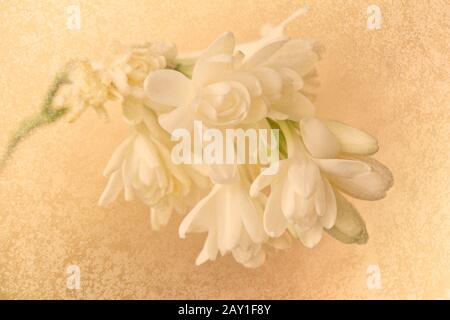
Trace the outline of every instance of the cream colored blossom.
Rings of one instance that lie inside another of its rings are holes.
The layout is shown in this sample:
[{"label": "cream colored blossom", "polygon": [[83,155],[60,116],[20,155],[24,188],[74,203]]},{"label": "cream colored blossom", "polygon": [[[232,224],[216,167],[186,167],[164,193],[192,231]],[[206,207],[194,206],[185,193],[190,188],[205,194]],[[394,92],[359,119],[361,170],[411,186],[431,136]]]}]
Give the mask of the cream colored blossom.
[{"label": "cream colored blossom", "polygon": [[141,45],[129,46],[122,45],[117,43],[111,47],[110,51],[106,57],[98,66],[110,77],[111,81],[124,98],[123,99],[122,107],[124,119],[131,125],[138,124],[143,121],[144,109],[150,107],[157,111],[158,106],[150,102],[144,93],[143,86],[145,78],[151,73],[157,70],[175,67],[175,60],[177,53],[175,45],[168,42],[161,41],[157,42],[149,42]]},{"label": "cream colored blossom", "polygon": [[88,61],[78,61],[69,66],[68,75],[70,83],[62,87],[53,101],[53,106],[57,108],[66,107],[70,109],[69,121],[74,121],[85,111],[89,108],[93,109],[99,114],[104,117],[106,116],[106,105],[111,102],[122,101],[122,96],[112,83],[107,74],[102,70],[97,69]]},{"label": "cream colored blossom", "polygon": [[339,190],[355,198],[366,200],[378,200],[386,197],[386,191],[393,185],[393,178],[391,173],[388,168],[369,156],[378,151],[378,147],[376,139],[362,131],[339,122],[333,121],[324,122],[316,118],[309,118],[301,121],[300,126],[301,136],[307,151],[321,169],[329,178],[331,183]]},{"label": "cream colored blossom", "polygon": [[[230,127],[242,124],[254,123],[263,119],[268,116],[278,119],[288,119],[299,120],[303,117],[313,115],[314,107],[308,99],[300,93],[304,83],[302,76],[312,70],[317,59],[313,59],[308,56],[297,55],[297,61],[293,65],[298,71],[276,63],[287,53],[281,52],[278,60],[276,54],[290,41],[284,37],[269,42],[248,57],[244,56],[242,52],[235,50],[235,39],[231,33],[225,33],[212,43],[208,48],[197,60],[193,69],[192,79],[188,78],[180,72],[172,70],[161,70],[150,74],[145,83],[145,90],[151,100],[159,104],[169,106],[172,110],[161,115],[159,120],[163,128],[170,132],[179,127],[191,129],[194,120],[202,120],[207,126],[216,127]],[[315,55],[311,49],[309,53]]]},{"label": "cream colored blossom", "polygon": [[201,233],[206,232],[207,236],[204,246],[196,260],[197,266],[209,260],[215,260],[219,254],[224,255],[230,253],[237,262],[248,268],[257,268],[265,262],[267,248],[273,248],[279,250],[288,248],[291,243],[291,237],[288,231],[276,237],[270,238],[263,229],[263,212],[267,197],[261,194],[254,198],[249,195],[250,181],[252,177],[252,168],[248,166],[240,166],[238,175],[234,181],[224,184],[215,184],[210,193],[200,200],[186,216],[179,228],[180,237],[184,238],[186,234],[190,232]]},{"label": "cream colored blossom", "polygon": [[273,176],[261,175],[253,182],[250,193],[256,197],[262,189],[270,185],[270,193],[264,213],[264,226],[267,233],[275,237],[282,234],[289,226],[306,247],[313,247],[321,240],[323,228],[330,229],[335,223],[337,210],[335,192],[339,190],[356,198],[367,200],[377,200],[383,198],[393,182],[392,175],[387,168],[374,160],[367,157],[362,157],[376,152],[378,148],[376,140],[364,132],[337,122],[331,122],[325,123],[316,118],[305,118],[299,123],[300,133],[283,123],[283,131],[288,142],[288,158],[280,161],[280,169],[277,175]]},{"label": "cream colored blossom", "polygon": [[[69,70],[69,79],[71,84],[64,86],[53,103],[55,107],[68,107],[73,110],[71,120],[77,119],[81,113],[90,107],[104,116],[106,115],[105,105],[110,101],[118,102],[122,107],[125,120],[130,124],[139,124],[143,119],[144,109],[148,108],[151,104],[144,94],[143,83],[148,74],[156,70],[175,67],[176,48],[173,44],[166,42],[153,42],[135,46],[128,46],[116,44],[111,47],[104,59],[98,62],[82,61],[74,63]],[[156,105],[152,103],[152,109],[158,109]]]},{"label": "cream colored blossom", "polygon": [[173,164],[170,159],[171,141],[167,134],[158,126],[155,116],[149,111],[144,111],[144,122],[131,128],[129,136],[115,151],[105,169],[104,174],[110,179],[99,201],[99,205],[106,205],[114,201],[121,191],[124,191],[125,200],[130,201],[136,197],[150,207],[152,226],[155,230],[167,223],[173,210],[184,214],[201,193],[196,189],[208,187],[208,181],[203,178],[192,168]]},{"label": "cream colored blossom", "polygon": [[138,98],[144,99],[143,84],[145,79],[151,72],[162,69],[175,67],[175,59],[177,52],[174,44],[167,42],[149,42],[141,45],[127,46],[117,43],[112,46],[105,59],[99,63],[99,68],[104,69],[109,75],[113,83],[122,95],[127,96],[129,95]]},{"label": "cream colored blossom", "polygon": [[[361,200],[378,200],[384,198],[394,182],[390,170],[369,156],[378,151],[377,140],[363,131],[336,121],[317,119],[312,101],[318,84],[316,66],[324,50],[316,41],[290,38],[285,35],[286,25],[307,11],[302,7],[276,26],[264,26],[260,39],[239,45],[230,31],[222,34],[204,50],[185,55],[178,55],[174,44],[167,42],[149,42],[136,46],[113,45],[100,62],[78,61],[70,64],[68,70],[56,78],[38,114],[24,121],[9,142],[2,164],[26,135],[42,125],[53,123],[69,111],[69,120],[73,121],[89,108],[106,117],[107,106],[114,103],[121,108],[124,120],[129,127],[129,134],[114,152],[104,171],[108,181],[98,205],[106,206],[123,193],[126,201],[138,199],[148,206],[152,229],[157,230],[168,223],[173,212],[186,214],[179,228],[181,239],[188,233],[207,233],[206,240],[196,260],[197,265],[227,254],[246,267],[254,268],[264,263],[268,247],[285,250],[296,237],[307,247],[312,248],[319,243],[325,229],[333,237],[345,243],[366,243],[368,236],[364,221],[356,210],[341,193]],[[258,138],[257,148],[242,151],[243,142],[253,138],[246,130],[270,129],[281,129],[281,135],[271,135],[271,147],[261,134]],[[174,160],[174,129],[181,129],[178,133],[188,133],[177,149],[194,162],[190,165]],[[260,154],[269,150],[275,163],[263,170]],[[227,139],[227,129],[238,129],[226,144],[224,157],[223,138]],[[198,119],[201,125],[199,131],[192,130]],[[258,159],[244,165],[244,159]],[[277,150],[284,156],[279,161]],[[272,142],[280,136],[280,144]]]},{"label": "cream colored blossom", "polygon": [[242,175],[233,182],[228,184],[216,184],[207,196],[200,200],[194,208],[190,211],[181,224],[179,230],[180,237],[184,238],[187,232],[207,232],[208,235],[203,248],[196,260],[196,264],[201,264],[209,260],[215,260],[218,253],[225,254],[231,252],[237,261],[248,266],[257,266],[264,262],[265,255],[262,249],[262,244],[266,241],[267,237],[264,231],[262,223],[263,211],[263,204],[260,198],[251,198],[248,192],[250,184]]}]

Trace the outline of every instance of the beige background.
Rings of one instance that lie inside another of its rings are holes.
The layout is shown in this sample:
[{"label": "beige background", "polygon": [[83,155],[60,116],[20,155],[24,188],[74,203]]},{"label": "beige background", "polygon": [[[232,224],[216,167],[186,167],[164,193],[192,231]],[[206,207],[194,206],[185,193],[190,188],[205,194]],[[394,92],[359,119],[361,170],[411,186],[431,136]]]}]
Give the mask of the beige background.
[{"label": "beige background", "polygon": [[[326,236],[316,249],[310,250],[297,244],[287,251],[270,253],[264,267],[252,271],[239,266],[228,256],[199,267],[193,263],[203,241],[203,235],[192,235],[185,240],[177,239],[178,216],[160,233],[150,232],[148,211],[140,204],[120,200],[107,209],[97,207],[96,202],[106,182],[101,173],[111,154],[126,132],[118,111],[113,111],[109,123],[99,121],[93,112],[86,113],[79,122],[72,125],[63,122],[36,132],[20,146],[9,165],[0,175],[0,298],[364,298],[450,298],[450,190],[449,185],[450,87],[450,5],[447,0],[413,1],[347,1],[322,0],[305,2],[311,6],[309,14],[290,25],[288,34],[317,38],[328,48],[319,70],[322,83],[317,104],[321,116],[334,118],[365,129],[378,137],[381,149],[376,157],[392,169],[396,182],[387,198],[378,202],[353,201],[367,222],[370,238],[366,246],[344,245]],[[159,38],[173,40],[183,49],[204,47],[223,31],[230,30],[243,41],[257,37],[259,25],[267,21],[278,22],[304,2],[298,1],[219,1],[215,0],[141,1],[23,1],[0,1],[0,147],[5,146],[8,134],[24,117],[37,111],[41,100],[55,73],[70,58],[99,56],[111,40],[133,43]],[[81,5],[82,23],[80,31],[67,30],[65,8],[74,2]],[[366,9],[371,2],[381,6],[383,18],[382,30],[368,30]],[[81,290],[73,291],[66,289],[66,266],[77,263],[81,269]],[[382,290],[368,290],[366,270],[373,263],[381,268]]]}]

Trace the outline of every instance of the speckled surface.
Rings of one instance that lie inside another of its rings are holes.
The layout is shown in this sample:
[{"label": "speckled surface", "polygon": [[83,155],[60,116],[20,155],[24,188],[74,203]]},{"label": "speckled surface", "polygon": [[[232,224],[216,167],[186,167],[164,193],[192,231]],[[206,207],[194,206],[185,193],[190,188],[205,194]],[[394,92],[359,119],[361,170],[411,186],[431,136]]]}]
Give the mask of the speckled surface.
[{"label": "speckled surface", "polygon": [[[311,12],[288,27],[289,34],[317,38],[328,48],[319,69],[322,85],[316,102],[320,116],[338,119],[366,130],[379,138],[380,150],[376,157],[392,169],[396,181],[387,198],[378,202],[352,201],[364,216],[371,236],[366,246],[346,246],[326,236],[314,251],[297,244],[287,251],[270,253],[264,266],[255,270],[244,269],[227,256],[197,268],[193,263],[203,241],[203,235],[195,235],[183,240],[177,238],[178,216],[160,233],[151,232],[149,214],[143,205],[120,200],[106,209],[97,207],[97,200],[106,182],[100,173],[115,147],[127,133],[118,111],[111,111],[111,122],[103,123],[91,112],[85,114],[80,121],[72,125],[63,122],[36,132],[21,145],[0,177],[0,298],[60,298],[64,299],[109,298],[324,298],[450,298],[450,159],[450,5],[448,1],[376,1],[382,10],[383,21],[381,30],[368,30],[366,26],[368,1],[307,0]],[[5,146],[8,134],[26,116],[38,110],[40,102],[55,73],[67,60],[77,57],[98,57],[111,40],[133,43],[159,38],[173,40],[183,49],[204,47],[220,33],[228,29],[244,41],[255,37],[262,22],[278,22],[298,6],[299,1],[199,1],[195,0],[163,1],[81,1],[81,31],[68,30],[65,26],[65,9],[72,1],[8,1],[0,1],[0,111],[0,146]],[[66,286],[66,267],[71,264],[79,265],[81,270],[81,290],[69,290]],[[382,288],[369,290],[366,283],[368,266],[374,264],[380,267]]]}]

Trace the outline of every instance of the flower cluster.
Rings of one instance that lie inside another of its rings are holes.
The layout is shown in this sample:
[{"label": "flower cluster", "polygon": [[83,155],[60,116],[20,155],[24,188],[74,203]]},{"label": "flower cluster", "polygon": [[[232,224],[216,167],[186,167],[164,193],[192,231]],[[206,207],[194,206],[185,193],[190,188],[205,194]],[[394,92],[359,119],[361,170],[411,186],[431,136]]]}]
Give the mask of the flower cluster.
[{"label": "flower cluster", "polygon": [[[110,179],[99,201],[100,205],[107,205],[123,192],[126,201],[138,198],[149,207],[152,227],[156,230],[167,224],[173,211],[185,215],[179,229],[180,238],[191,232],[207,233],[206,241],[195,263],[200,264],[230,252],[236,261],[247,267],[256,267],[264,263],[266,248],[285,249],[296,239],[309,248],[316,246],[325,232],[346,243],[364,243],[368,240],[365,224],[355,209],[341,193],[363,200],[383,199],[394,180],[386,167],[369,157],[378,150],[377,140],[365,132],[342,123],[316,118],[312,96],[317,85],[316,67],[322,52],[317,42],[284,36],[284,26],[303,11],[299,11],[278,26],[267,27],[262,39],[238,46],[231,32],[223,33],[204,51],[179,56],[174,45],[167,43],[153,43],[131,47],[116,46],[101,63],[81,62],[73,67],[70,83],[54,103],[72,107],[74,119],[89,107],[105,114],[107,102],[114,101],[120,103],[125,121],[130,127],[129,134],[113,154],[103,174]],[[268,164],[222,164],[218,163],[176,164],[170,156],[175,144],[172,134],[179,128],[194,133],[194,123],[199,121],[206,127],[223,131],[227,129],[267,128],[280,130],[278,170],[270,174]]]}]

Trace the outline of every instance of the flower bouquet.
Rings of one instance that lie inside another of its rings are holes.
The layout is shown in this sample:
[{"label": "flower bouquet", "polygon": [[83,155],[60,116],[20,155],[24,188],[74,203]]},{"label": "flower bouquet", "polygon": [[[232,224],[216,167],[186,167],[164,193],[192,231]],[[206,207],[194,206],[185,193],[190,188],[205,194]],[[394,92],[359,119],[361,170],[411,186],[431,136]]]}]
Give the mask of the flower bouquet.
[{"label": "flower bouquet", "polygon": [[98,203],[105,207],[122,194],[128,202],[137,199],[149,207],[152,229],[157,230],[168,223],[173,212],[185,215],[178,232],[181,238],[192,232],[206,233],[206,240],[196,260],[198,265],[230,252],[236,261],[247,267],[258,267],[265,261],[265,249],[286,249],[296,240],[311,249],[320,242],[324,232],[345,243],[367,243],[368,237],[364,221],[352,205],[342,194],[365,200],[379,200],[394,183],[390,170],[369,156],[378,151],[377,140],[365,132],[337,121],[320,119],[315,116],[314,95],[318,85],[316,67],[323,54],[323,49],[316,41],[290,38],[283,33],[287,24],[307,10],[300,9],[279,25],[263,27],[261,39],[238,45],[230,32],[222,34],[203,51],[178,54],[175,45],[167,42],[153,42],[135,46],[114,45],[102,61],[71,61],[51,88],[40,113],[24,122],[11,140],[3,160],[9,156],[20,141],[35,128],[66,116],[71,121],[77,120],[84,111],[91,108],[105,118],[109,108],[121,108],[124,120],[129,126],[128,136],[120,143],[102,173],[109,179]]}]

